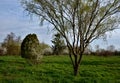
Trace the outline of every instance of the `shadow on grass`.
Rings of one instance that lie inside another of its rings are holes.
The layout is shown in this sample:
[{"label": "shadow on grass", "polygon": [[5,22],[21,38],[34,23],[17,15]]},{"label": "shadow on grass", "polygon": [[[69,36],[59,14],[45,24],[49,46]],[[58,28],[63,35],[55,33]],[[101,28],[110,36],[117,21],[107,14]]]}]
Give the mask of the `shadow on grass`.
[{"label": "shadow on grass", "polygon": [[5,63],[3,64],[7,63],[10,64],[14,63],[19,64],[25,64],[25,62],[18,61],[6,60],[8,61],[4,60],[0,60],[0,63]]}]

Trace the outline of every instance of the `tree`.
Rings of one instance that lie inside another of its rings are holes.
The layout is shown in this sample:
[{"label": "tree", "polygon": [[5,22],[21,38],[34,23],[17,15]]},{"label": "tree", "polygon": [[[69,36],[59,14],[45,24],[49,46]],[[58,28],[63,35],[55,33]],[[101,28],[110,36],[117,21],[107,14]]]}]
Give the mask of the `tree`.
[{"label": "tree", "polygon": [[6,38],[5,37],[3,44],[2,42],[2,46],[4,49],[5,47],[7,51],[7,55],[20,55],[20,48],[21,40],[20,36],[16,36],[12,31],[10,34],[8,34]]},{"label": "tree", "polygon": [[107,50],[111,52],[114,52],[115,50],[115,46],[113,45],[111,45],[107,47]]},{"label": "tree", "polygon": [[95,45],[96,54],[99,55],[100,49],[99,45]]},{"label": "tree", "polygon": [[52,54],[52,50],[50,46],[47,44],[43,42],[41,43],[40,44],[40,48],[42,55],[51,55]]},{"label": "tree", "polygon": [[85,48],[84,53],[84,54],[89,55],[91,54],[93,50],[92,51],[92,47],[93,46],[89,45]]},{"label": "tree", "polygon": [[21,55],[22,57],[36,62],[37,61],[41,59],[42,57],[40,44],[38,39],[36,35],[37,34],[28,34],[24,39],[21,45]]},{"label": "tree", "polygon": [[40,44],[40,50],[44,51],[45,49],[51,47],[49,45],[43,42],[41,43]]},{"label": "tree", "polygon": [[58,33],[54,35],[54,39],[52,40],[53,46],[52,45],[53,50],[53,54],[58,55],[60,55],[63,51],[65,48],[65,44],[62,36]]},{"label": "tree", "polygon": [[22,0],[22,4],[25,10],[29,12],[29,13],[37,16],[41,19],[41,23],[45,22],[49,22],[54,28],[56,30],[62,35],[66,42],[69,50],[69,56],[72,62],[72,63],[74,70],[74,75],[77,75],[78,71],[79,65],[80,64],[82,59],[83,53],[85,49],[89,44],[90,43],[96,39],[100,38],[101,37],[105,37],[106,33],[107,32],[114,31],[112,30],[116,29],[120,22],[120,15],[119,17],[120,9],[120,0],[79,0]]}]

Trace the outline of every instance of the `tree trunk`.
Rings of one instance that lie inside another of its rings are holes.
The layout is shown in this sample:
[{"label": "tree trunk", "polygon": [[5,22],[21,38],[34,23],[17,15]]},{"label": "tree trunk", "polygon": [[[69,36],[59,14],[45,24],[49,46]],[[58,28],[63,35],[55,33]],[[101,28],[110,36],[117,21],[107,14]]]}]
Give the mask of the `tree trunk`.
[{"label": "tree trunk", "polygon": [[79,64],[76,64],[75,66],[74,64],[74,76],[77,76],[78,74],[79,65],[78,67]]},{"label": "tree trunk", "polygon": [[79,66],[81,62],[83,53],[82,51],[79,58],[78,59],[78,55],[74,55],[73,57],[75,58],[72,58],[72,55],[70,50],[69,55],[69,56],[71,60],[73,67],[74,76],[77,76],[78,74]]},{"label": "tree trunk", "polygon": [[74,69],[74,75],[77,76],[78,74],[79,66],[81,62],[82,58],[82,54],[83,56],[82,52],[81,54],[78,61],[77,62],[77,57],[75,60],[75,64],[73,65]]}]

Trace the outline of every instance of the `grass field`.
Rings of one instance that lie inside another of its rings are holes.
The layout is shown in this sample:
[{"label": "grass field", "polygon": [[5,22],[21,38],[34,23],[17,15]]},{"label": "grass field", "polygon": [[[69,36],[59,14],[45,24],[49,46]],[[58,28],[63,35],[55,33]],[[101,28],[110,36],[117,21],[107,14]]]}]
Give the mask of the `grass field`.
[{"label": "grass field", "polygon": [[0,59],[0,83],[120,83],[120,56],[103,57],[93,56],[84,56],[80,67],[79,75],[75,77],[73,74],[73,69],[70,60],[68,56],[45,56],[42,60],[41,64],[33,65],[29,62],[22,58],[17,56],[1,56]]}]

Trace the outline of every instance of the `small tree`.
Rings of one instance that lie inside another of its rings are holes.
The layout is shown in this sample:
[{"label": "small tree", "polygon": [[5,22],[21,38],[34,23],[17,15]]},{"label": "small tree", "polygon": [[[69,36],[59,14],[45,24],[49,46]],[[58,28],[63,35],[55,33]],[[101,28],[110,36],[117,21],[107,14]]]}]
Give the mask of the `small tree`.
[{"label": "small tree", "polygon": [[100,46],[99,45],[95,45],[96,55],[99,55],[100,51]]},{"label": "small tree", "polygon": [[111,52],[114,52],[115,50],[115,46],[113,45],[111,45],[107,47],[107,50]]},{"label": "small tree", "polygon": [[53,54],[58,55],[60,55],[63,51],[65,49],[65,45],[64,41],[62,37],[59,33],[58,33],[54,35],[54,39],[52,40],[53,46],[52,45],[53,50]]},{"label": "small tree", "polygon": [[[104,36],[106,33],[115,29],[118,28],[118,27],[120,23],[120,14],[119,16],[120,10],[120,0],[79,0],[22,0],[23,7],[29,12],[38,16],[41,20],[41,22],[46,21],[53,25],[55,29],[56,30],[63,36],[67,44],[67,46],[69,50],[69,56],[72,62],[73,67],[74,71],[74,75],[77,75],[78,71],[79,65],[81,62],[83,54],[85,49],[89,44],[90,43],[96,39],[97,39]],[[73,54],[73,58],[72,56]]]},{"label": "small tree", "polygon": [[3,44],[2,42],[2,46],[4,49],[5,47],[7,51],[7,55],[20,55],[20,48],[21,40],[20,36],[17,37],[14,33],[10,32],[12,33],[8,34],[6,38],[5,37]]}]

